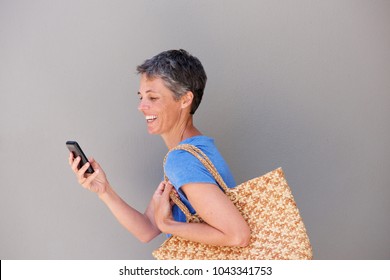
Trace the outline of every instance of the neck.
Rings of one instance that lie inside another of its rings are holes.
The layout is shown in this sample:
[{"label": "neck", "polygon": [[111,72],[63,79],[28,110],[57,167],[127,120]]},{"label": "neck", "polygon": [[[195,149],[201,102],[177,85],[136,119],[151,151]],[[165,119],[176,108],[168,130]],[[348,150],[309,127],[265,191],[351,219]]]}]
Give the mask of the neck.
[{"label": "neck", "polygon": [[173,131],[168,134],[164,135],[162,135],[162,137],[168,149],[171,149],[178,145],[178,144],[184,140],[194,136],[201,135],[201,133],[194,125],[192,116],[191,116],[186,120],[184,121],[176,127]]}]

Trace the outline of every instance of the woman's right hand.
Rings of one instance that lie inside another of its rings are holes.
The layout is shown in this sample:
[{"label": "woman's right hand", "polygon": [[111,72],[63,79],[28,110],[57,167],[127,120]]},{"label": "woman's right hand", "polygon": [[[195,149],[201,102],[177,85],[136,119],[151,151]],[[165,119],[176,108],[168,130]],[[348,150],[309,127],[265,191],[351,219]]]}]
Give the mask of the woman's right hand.
[{"label": "woman's right hand", "polygon": [[[88,163],[87,163],[79,169],[78,166],[80,162],[80,157],[74,158],[73,152],[69,154],[69,164],[71,168],[75,174],[78,181],[83,187],[91,191],[100,195],[101,194],[105,193],[109,185],[106,175],[97,162],[92,158],[90,158]],[[92,174],[86,173],[86,171],[90,165],[96,170]]]}]

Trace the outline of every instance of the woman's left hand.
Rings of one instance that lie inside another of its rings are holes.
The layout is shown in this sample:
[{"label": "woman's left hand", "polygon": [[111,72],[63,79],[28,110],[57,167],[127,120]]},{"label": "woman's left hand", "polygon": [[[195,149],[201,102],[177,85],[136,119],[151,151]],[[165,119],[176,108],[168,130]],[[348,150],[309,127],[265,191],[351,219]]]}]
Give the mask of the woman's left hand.
[{"label": "woman's left hand", "polygon": [[157,227],[164,233],[164,225],[168,223],[173,220],[172,213],[172,209],[173,203],[170,198],[170,194],[173,188],[172,183],[163,181],[159,185],[156,190],[153,196],[154,216]]}]

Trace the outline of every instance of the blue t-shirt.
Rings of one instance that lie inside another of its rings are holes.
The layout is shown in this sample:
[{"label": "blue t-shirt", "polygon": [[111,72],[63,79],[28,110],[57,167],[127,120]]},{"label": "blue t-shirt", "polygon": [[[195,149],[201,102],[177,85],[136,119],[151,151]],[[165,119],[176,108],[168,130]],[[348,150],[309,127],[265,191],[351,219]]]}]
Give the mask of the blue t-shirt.
[{"label": "blue t-shirt", "polygon": [[[186,151],[180,150],[176,150],[169,153],[165,165],[165,172],[168,178],[179,194],[181,200],[188,208],[193,215],[195,212],[181,188],[184,185],[191,183],[209,183],[218,185],[212,175],[196,157]],[[236,184],[232,174],[227,164],[219,152],[212,138],[200,135],[189,138],[179,143],[180,144],[190,144],[195,146],[202,150],[213,163],[226,184],[230,188],[234,188]],[[172,210],[173,218],[177,221],[185,222],[186,218],[184,214],[178,206],[174,205]]]}]

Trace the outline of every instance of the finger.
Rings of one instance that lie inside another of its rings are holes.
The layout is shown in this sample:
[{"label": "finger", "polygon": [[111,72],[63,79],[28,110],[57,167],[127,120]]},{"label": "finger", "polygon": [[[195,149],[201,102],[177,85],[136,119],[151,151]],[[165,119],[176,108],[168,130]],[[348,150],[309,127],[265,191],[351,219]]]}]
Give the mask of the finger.
[{"label": "finger", "polygon": [[91,165],[94,169],[101,169],[101,168],[97,161],[94,161],[96,160],[92,157],[88,159],[90,160],[89,161]]},{"label": "finger", "polygon": [[90,165],[90,163],[88,162],[86,163],[78,170],[77,175],[79,178],[83,178],[85,177],[85,173],[89,167]]},{"label": "finger", "polygon": [[169,196],[171,192],[173,187],[170,183],[166,183],[165,186],[164,190],[162,195],[167,199],[169,199]]},{"label": "finger", "polygon": [[164,191],[166,182],[162,181],[158,186],[155,192],[155,194],[157,194],[162,195],[162,194]]},{"label": "finger", "polygon": [[159,184],[158,189],[162,192],[163,192],[166,186],[166,182],[164,181],[163,181]]},{"label": "finger", "polygon": [[166,183],[172,186],[172,188],[171,188],[177,197],[179,197],[179,195],[177,191],[173,186],[173,184],[169,181]]},{"label": "finger", "polygon": [[91,185],[92,181],[96,179],[96,178],[99,174],[100,170],[96,169],[98,170],[95,170],[95,172],[91,174],[87,179],[86,177],[83,184],[86,188],[90,189],[91,187]]},{"label": "finger", "polygon": [[79,184],[84,185],[85,185],[86,179],[91,175],[86,176],[86,174],[85,173],[88,168],[90,164],[88,163],[87,163],[83,166],[77,171],[76,176],[78,180]]},{"label": "finger", "polygon": [[74,160],[74,156],[72,152],[70,152],[69,155],[68,162],[69,160],[69,165],[71,165],[71,167]]},{"label": "finger", "polygon": [[78,166],[80,162],[81,158],[80,157],[76,157],[73,162],[71,167],[74,172],[77,173],[78,171]]},{"label": "finger", "polygon": [[179,198],[179,196],[176,190],[170,182],[168,182],[164,191],[164,195],[163,193],[164,198],[169,200],[170,205],[172,208],[175,204],[175,203],[171,196],[172,192],[174,193],[176,198]]}]

